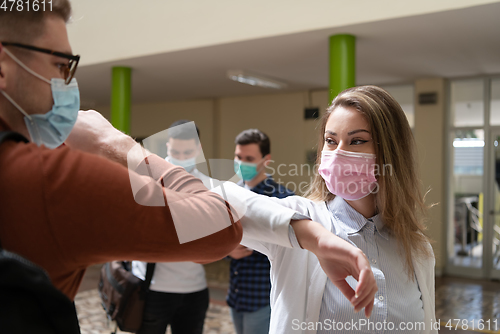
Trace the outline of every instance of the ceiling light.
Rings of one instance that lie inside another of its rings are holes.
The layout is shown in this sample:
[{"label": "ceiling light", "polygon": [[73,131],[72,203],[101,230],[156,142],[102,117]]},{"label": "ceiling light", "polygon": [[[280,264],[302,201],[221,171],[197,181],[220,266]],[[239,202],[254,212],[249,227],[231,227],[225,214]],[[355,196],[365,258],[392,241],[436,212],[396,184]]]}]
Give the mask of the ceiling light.
[{"label": "ceiling light", "polygon": [[228,79],[235,81],[246,84],[265,88],[282,89],[287,87],[287,84],[273,79],[268,78],[258,75],[248,73],[241,70],[231,70],[227,72]]}]

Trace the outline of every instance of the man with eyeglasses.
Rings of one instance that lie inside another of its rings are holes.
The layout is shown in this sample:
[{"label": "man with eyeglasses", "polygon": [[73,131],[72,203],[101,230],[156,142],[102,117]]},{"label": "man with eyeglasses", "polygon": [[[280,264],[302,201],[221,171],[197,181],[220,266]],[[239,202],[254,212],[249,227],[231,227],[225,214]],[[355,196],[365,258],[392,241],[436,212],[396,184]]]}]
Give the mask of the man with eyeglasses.
[{"label": "man with eyeglasses", "polygon": [[[75,296],[86,269],[90,265],[119,259],[139,260],[151,262],[187,261],[208,262],[222,258],[240,242],[242,233],[240,222],[235,222],[227,204],[221,197],[208,191],[199,180],[156,155],[131,157],[135,160],[136,172],[127,170],[127,152],[137,144],[132,138],[115,129],[98,113],[93,111],[79,112],[79,90],[74,76],[80,57],[72,54],[66,30],[71,8],[68,0],[52,0],[52,12],[0,11],[0,131],[14,131],[25,137],[27,142],[6,141],[0,147],[0,235],[1,247],[24,257],[47,271],[54,285],[72,300]],[[227,225],[216,232],[189,242],[181,242],[173,219],[172,202],[179,211],[188,211],[191,218],[211,224],[229,221]],[[159,194],[162,202],[155,206],[141,205]],[[133,198],[131,191],[131,182],[142,185]],[[162,198],[169,200],[167,206]]]},{"label": "man with eyeglasses", "polygon": [[[78,86],[72,77],[76,70],[78,58],[72,55],[65,26],[71,11],[69,0],[52,0],[52,11],[0,11],[0,131],[14,131],[31,140],[23,143],[5,142],[0,147],[0,241],[3,249],[19,254],[45,269],[56,287],[73,301],[86,269],[91,264],[130,259],[151,262],[209,262],[222,258],[238,245],[242,236],[241,224],[235,221],[234,211],[223,198],[207,190],[200,180],[152,153],[145,158],[142,151],[128,153],[137,143],[113,127],[96,111],[79,112],[79,97]],[[315,253],[326,273],[340,284],[353,305],[371,312],[376,288],[376,283],[366,257],[358,250],[333,235],[318,223],[312,222],[292,209],[267,205],[271,202],[266,196],[259,197],[236,187],[232,196],[248,204],[247,212],[242,205],[238,214],[246,212],[242,220],[248,234],[291,248],[289,230],[293,230],[301,246]],[[221,220],[230,222],[216,232],[192,240],[177,231],[198,233],[191,223],[202,222],[201,229],[220,224]],[[359,298],[352,299],[355,292],[343,281],[347,276],[359,274],[362,278],[356,289]],[[136,168],[128,173],[127,161]],[[180,216],[190,219],[174,220]],[[58,148],[64,142],[66,147]]]}]

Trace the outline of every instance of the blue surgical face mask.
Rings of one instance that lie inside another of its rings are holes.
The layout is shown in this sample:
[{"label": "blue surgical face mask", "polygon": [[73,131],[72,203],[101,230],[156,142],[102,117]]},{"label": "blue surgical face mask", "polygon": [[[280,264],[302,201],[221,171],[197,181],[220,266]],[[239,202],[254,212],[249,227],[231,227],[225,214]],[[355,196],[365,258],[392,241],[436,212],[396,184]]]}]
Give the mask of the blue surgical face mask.
[{"label": "blue surgical face mask", "polygon": [[195,167],[196,163],[196,155],[195,157],[184,160],[179,160],[174,158],[170,156],[169,156],[165,159],[169,162],[175,165],[183,167],[187,172],[191,172]]},{"label": "blue surgical face mask", "polygon": [[255,178],[258,174],[257,168],[257,164],[255,163],[251,163],[243,162],[238,160],[234,160],[234,168],[235,174],[236,172],[238,176],[245,181],[250,181]]},{"label": "blue surgical face mask", "polygon": [[61,145],[69,135],[77,119],[80,106],[80,97],[78,85],[75,78],[66,86],[64,79],[54,78],[49,80],[30,69],[5,48],[3,50],[19,65],[31,74],[51,85],[51,88],[54,104],[51,110],[44,114],[34,114],[30,115],[23,110],[6,92],[0,91],[25,117],[24,118],[27,128],[33,142],[40,146],[42,144],[51,149],[55,148]]}]

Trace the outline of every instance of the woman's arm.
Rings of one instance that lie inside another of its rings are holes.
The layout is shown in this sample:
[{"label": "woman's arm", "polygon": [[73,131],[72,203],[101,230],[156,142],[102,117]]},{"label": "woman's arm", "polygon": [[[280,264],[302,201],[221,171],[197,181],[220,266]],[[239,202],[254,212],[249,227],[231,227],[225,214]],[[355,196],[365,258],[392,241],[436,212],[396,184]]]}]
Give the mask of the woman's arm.
[{"label": "woman's arm", "polygon": [[[243,227],[243,244],[253,246],[260,251],[264,250],[270,244],[291,248],[292,246],[289,236],[289,226],[291,225],[301,247],[310,251],[316,255],[323,269],[327,275],[353,305],[357,312],[365,307],[365,314],[368,318],[372,312],[375,294],[378,289],[368,261],[362,251],[338,237],[326,229],[319,223],[306,219],[296,218],[308,212],[305,206],[301,206],[297,198],[290,197],[278,200],[254,193],[230,182],[226,182],[212,190],[228,200],[234,211],[234,216],[239,218]],[[346,276],[352,276],[359,281],[355,292],[345,280]]]},{"label": "woman's arm", "polygon": [[[289,248],[293,248],[289,238],[289,226],[292,219],[307,219],[307,209],[301,206],[297,200],[298,196],[289,197],[282,199],[272,198],[252,192],[231,182],[221,182],[210,190],[216,193],[228,201],[232,208],[233,215],[236,220],[240,220],[243,227],[243,238],[241,243],[261,251],[262,247],[267,247],[266,243]],[[261,244],[259,248],[255,247],[257,243]]]},{"label": "woman's arm", "polygon": [[[378,289],[368,260],[362,251],[327,230],[320,224],[316,222],[308,220],[298,220],[291,223],[298,241],[301,247],[310,251],[316,255],[324,271],[329,278],[352,304],[357,312],[364,308],[366,317],[370,317],[373,307],[375,294]],[[358,282],[355,292],[345,280],[349,276],[353,276]]]}]

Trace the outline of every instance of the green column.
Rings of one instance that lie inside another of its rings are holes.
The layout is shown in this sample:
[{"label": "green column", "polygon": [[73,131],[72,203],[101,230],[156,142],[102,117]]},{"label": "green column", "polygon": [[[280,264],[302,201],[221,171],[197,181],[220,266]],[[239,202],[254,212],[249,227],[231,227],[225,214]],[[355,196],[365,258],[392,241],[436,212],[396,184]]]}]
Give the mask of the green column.
[{"label": "green column", "polygon": [[329,105],[335,97],[343,90],[355,86],[355,60],[356,62],[355,45],[356,40],[355,36],[344,34],[330,36],[330,57],[329,80]]},{"label": "green column", "polygon": [[123,132],[129,134],[130,132],[130,116],[131,94],[131,68],[127,67],[112,67],[112,81],[111,104],[111,122],[114,127]]}]

